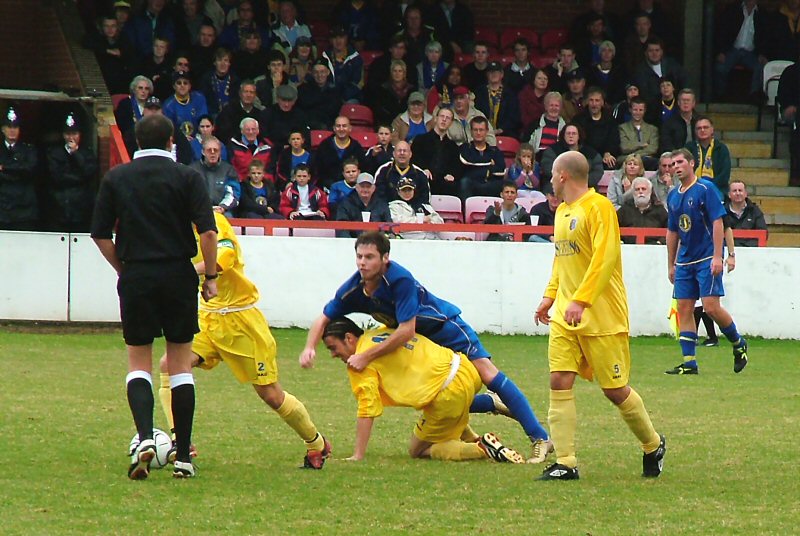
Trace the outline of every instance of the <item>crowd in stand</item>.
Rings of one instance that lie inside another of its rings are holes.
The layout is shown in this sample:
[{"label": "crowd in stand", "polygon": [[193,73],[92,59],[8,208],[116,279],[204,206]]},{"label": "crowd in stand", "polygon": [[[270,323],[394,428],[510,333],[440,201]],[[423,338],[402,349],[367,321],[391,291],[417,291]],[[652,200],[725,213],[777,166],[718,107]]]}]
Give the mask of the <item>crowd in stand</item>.
[{"label": "crowd in stand", "polygon": [[[712,121],[695,113],[696,93],[687,86],[687,73],[673,54],[680,45],[676,24],[653,0],[636,0],[625,15],[608,12],[602,0],[592,0],[570,28],[543,49],[535,32],[522,28],[498,40],[477,34],[472,10],[459,0],[417,2],[342,0],[326,23],[308,21],[301,0],[202,0],[126,2],[108,0],[95,28],[86,33],[85,45],[94,51],[110,92],[118,95],[115,116],[131,157],[136,149],[133,125],[148,113],[164,113],[175,126],[175,155],[178,161],[194,167],[206,177],[215,206],[226,215],[251,218],[358,219],[368,212],[370,221],[441,220],[430,205],[430,194],[503,197],[504,202],[487,209],[487,221],[518,222],[507,200],[511,195],[547,198],[553,159],[564,151],[581,151],[591,164],[590,185],[597,186],[606,171],[617,170],[608,194],[621,211],[635,198],[637,178],[648,175],[653,205],[661,206],[672,181],[659,165],[661,155],[686,146],[697,156],[698,174],[716,184],[721,199],[728,195],[731,158],[724,143],[714,137]],[[794,60],[798,1],[773,14],[750,0],[730,4],[731,24],[717,25],[717,91],[724,92],[724,79],[736,63],[754,70],[754,92],[760,87],[758,63],[787,56]],[[651,210],[649,202],[635,205],[640,211]]]}]

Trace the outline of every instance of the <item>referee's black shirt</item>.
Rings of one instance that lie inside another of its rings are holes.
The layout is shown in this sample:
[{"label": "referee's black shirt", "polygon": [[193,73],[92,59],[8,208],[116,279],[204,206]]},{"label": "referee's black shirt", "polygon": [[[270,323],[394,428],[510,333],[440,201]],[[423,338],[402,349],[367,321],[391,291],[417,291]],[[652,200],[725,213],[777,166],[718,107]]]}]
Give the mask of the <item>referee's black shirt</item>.
[{"label": "referee's black shirt", "polygon": [[118,220],[115,248],[117,255],[122,262],[146,262],[190,259],[198,252],[191,223],[195,223],[199,234],[216,229],[210,198],[204,180],[198,172],[184,165],[175,163],[167,150],[149,149],[137,152],[132,162],[109,170],[101,183],[96,202],[90,236],[100,239],[110,239]]}]

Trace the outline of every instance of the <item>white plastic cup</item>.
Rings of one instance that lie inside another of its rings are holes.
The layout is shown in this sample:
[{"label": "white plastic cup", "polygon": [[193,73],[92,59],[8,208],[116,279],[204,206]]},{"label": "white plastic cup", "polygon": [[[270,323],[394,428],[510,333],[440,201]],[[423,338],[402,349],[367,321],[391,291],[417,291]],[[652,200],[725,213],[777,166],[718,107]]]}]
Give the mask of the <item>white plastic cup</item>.
[{"label": "white plastic cup", "polygon": [[416,216],[416,222],[419,223],[424,223],[424,221],[425,215],[422,213],[417,213]]},{"label": "white plastic cup", "polygon": [[363,222],[369,222],[370,220],[371,212],[367,211],[362,211],[361,213]]}]

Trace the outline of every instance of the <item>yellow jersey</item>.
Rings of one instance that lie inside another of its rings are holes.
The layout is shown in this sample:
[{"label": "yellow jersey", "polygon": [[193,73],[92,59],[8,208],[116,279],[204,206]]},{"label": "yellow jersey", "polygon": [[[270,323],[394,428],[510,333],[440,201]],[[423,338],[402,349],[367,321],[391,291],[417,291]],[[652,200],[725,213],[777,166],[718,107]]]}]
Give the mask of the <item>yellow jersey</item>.
[{"label": "yellow jersey", "polygon": [[[619,227],[616,213],[610,201],[590,188],[586,194],[571,204],[562,203],[555,213],[554,236],[555,253],[551,278],[544,295],[555,300],[555,312],[551,319],[566,329],[581,335],[604,335],[629,332],[629,324],[627,298],[623,280]],[[569,326],[564,321],[564,312],[571,301],[583,302],[586,306],[579,326]]]},{"label": "yellow jersey", "polygon": [[[202,310],[217,310],[227,308],[236,308],[249,306],[255,304],[259,298],[259,293],[255,284],[244,275],[244,263],[241,248],[231,225],[223,214],[215,212],[215,221],[218,233],[217,260],[219,276],[217,280],[218,295],[208,302],[201,300],[199,305]],[[198,240],[198,254],[191,260],[195,264],[203,260],[199,242],[199,238],[195,232],[196,240]]]},{"label": "yellow jersey", "polygon": [[[463,355],[438,345],[423,336],[417,334],[403,346],[374,360],[361,372],[347,368],[352,390],[358,402],[357,417],[379,417],[383,412],[384,406],[412,407],[419,410],[431,403],[443,389],[448,378],[452,379],[459,368],[463,367],[471,374],[470,378],[476,393],[480,388],[480,379],[474,368]],[[361,336],[355,352],[360,353],[386,339],[394,330],[386,328],[369,330]]]}]

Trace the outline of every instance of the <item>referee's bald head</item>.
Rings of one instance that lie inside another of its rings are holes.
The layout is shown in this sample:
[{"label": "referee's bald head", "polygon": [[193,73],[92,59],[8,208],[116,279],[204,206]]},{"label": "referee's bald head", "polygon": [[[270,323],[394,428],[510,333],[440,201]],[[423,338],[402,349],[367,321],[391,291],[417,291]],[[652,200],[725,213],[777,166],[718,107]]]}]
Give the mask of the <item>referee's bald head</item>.
[{"label": "referee's bald head", "polygon": [[157,149],[168,150],[174,132],[172,121],[162,114],[159,113],[151,115],[144,116],[135,124],[135,135],[139,149]]},{"label": "referee's bald head", "polygon": [[567,175],[570,180],[580,183],[588,184],[589,163],[584,155],[577,151],[566,151],[556,158],[553,165],[553,175],[555,176],[557,170]]}]

